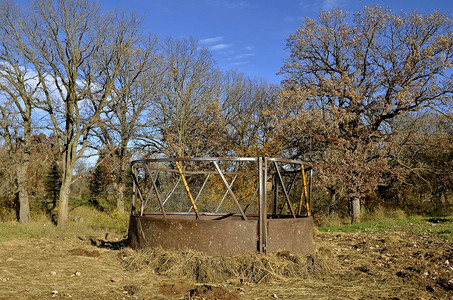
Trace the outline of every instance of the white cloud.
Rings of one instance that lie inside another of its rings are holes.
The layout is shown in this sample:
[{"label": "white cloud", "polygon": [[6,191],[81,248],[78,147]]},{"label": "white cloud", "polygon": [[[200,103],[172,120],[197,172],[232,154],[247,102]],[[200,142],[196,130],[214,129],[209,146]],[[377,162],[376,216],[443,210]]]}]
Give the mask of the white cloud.
[{"label": "white cloud", "polygon": [[235,57],[229,58],[232,60],[237,60],[242,59],[248,57],[255,56],[255,53],[247,53],[245,54],[240,54],[233,56]]},{"label": "white cloud", "polygon": [[224,37],[222,36],[216,36],[218,37],[213,37],[202,39],[198,41],[200,45],[201,45],[208,48],[209,50],[214,51],[223,50],[228,48],[232,46],[232,44],[220,43],[219,42],[223,41]]},{"label": "white cloud", "polygon": [[321,6],[322,9],[325,10],[329,10],[337,8],[340,8],[346,5],[347,4],[347,0],[323,0]]},{"label": "white cloud", "polygon": [[212,51],[221,50],[228,48],[232,45],[230,44],[226,44],[220,43],[222,44],[216,44],[208,47],[208,49]]},{"label": "white cloud", "polygon": [[[323,10],[330,10],[338,8],[343,8],[348,5],[348,0],[318,0],[312,1],[304,0],[300,2],[299,3],[299,7],[303,9],[304,10],[316,11]],[[285,20],[288,21],[289,19]]]},{"label": "white cloud", "polygon": [[227,9],[243,9],[248,8],[252,6],[250,2],[246,1],[240,1],[220,0],[210,0],[208,2],[214,5],[223,7]]},{"label": "white cloud", "polygon": [[247,59],[256,55],[256,53],[254,53],[255,47],[251,45],[243,45],[239,46],[239,50],[237,45],[233,43],[226,43],[224,36],[213,36],[198,40],[200,46],[205,47],[214,53],[218,60],[222,60],[228,62],[227,66],[237,66],[247,64],[249,63]]},{"label": "white cloud", "polygon": [[234,62],[227,65],[232,67],[235,66],[237,66],[247,64],[249,63],[246,61],[241,61],[239,62]]},{"label": "white cloud", "polygon": [[216,37],[212,37],[199,40],[199,43],[202,45],[209,45],[217,43],[223,40],[223,36],[218,36]]},{"label": "white cloud", "polygon": [[236,50],[232,49],[228,49],[230,50],[223,51],[219,51],[218,54],[226,56],[230,55],[234,55],[236,52]]}]

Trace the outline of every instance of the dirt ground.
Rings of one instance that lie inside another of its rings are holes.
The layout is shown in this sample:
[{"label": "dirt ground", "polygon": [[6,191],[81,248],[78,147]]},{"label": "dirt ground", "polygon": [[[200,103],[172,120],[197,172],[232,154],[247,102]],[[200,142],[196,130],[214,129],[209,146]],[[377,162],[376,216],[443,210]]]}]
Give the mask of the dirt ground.
[{"label": "dirt ground", "polygon": [[135,252],[129,249],[117,250],[121,243],[121,237],[110,236],[108,240],[86,237],[72,238],[21,240],[0,243],[0,299],[34,299],[61,298],[84,299],[453,299],[453,243],[434,235],[426,233],[416,234],[409,226],[392,228],[384,232],[345,233],[331,232],[315,232],[315,252],[312,258],[322,262],[327,268],[325,273],[308,274],[302,278],[280,278],[269,282],[251,283],[240,279],[221,282],[198,283],[193,280],[180,278],[170,278],[151,268],[128,268],[124,262],[124,251],[133,256]]}]

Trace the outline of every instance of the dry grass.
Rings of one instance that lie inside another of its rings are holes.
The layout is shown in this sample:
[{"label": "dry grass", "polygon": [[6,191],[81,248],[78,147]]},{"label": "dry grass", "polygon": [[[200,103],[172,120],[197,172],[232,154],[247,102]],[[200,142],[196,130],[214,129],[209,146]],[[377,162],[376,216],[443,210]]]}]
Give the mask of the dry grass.
[{"label": "dry grass", "polygon": [[129,215],[126,213],[123,214],[115,212],[109,214],[98,211],[90,207],[78,207],[69,211],[69,219],[65,229],[57,228],[45,214],[36,214],[32,215],[32,222],[25,224],[20,224],[16,221],[0,222],[0,242],[12,240],[26,240],[32,238],[60,238],[65,237],[70,238],[74,237],[95,236],[105,236],[106,233],[124,236],[127,234]]},{"label": "dry grass", "polygon": [[[160,249],[136,251],[128,248],[117,250],[124,237],[122,233],[117,231],[121,223],[115,216],[101,216],[92,210],[74,211],[67,230],[62,232],[43,219],[36,218],[32,224],[0,223],[0,299],[43,299],[52,298],[52,291],[58,291],[54,298],[94,299],[213,299],[212,295],[218,299],[441,299],[453,298],[453,240],[445,236],[446,232],[452,232],[453,225],[451,217],[437,220],[412,219],[390,222],[385,221],[384,228],[375,222],[363,224],[353,231],[333,230],[326,232],[315,230],[314,242],[315,252],[310,256],[295,256],[288,252],[279,252],[269,255],[250,254],[227,257],[215,257],[192,251],[168,251]],[[104,217],[113,223],[101,229],[94,227]]]},{"label": "dry grass", "polygon": [[146,269],[159,275],[164,275],[170,278],[182,278],[196,281],[202,283],[219,283],[231,281],[238,283],[257,283],[298,278],[317,277],[328,274],[329,269],[326,263],[321,259],[314,255],[305,257],[293,255],[287,251],[282,251],[269,255],[264,255],[252,253],[228,257],[216,256],[210,256],[199,252],[191,251],[170,251],[159,248],[136,251],[128,249],[121,250],[120,256],[127,270],[131,271],[146,270]]},{"label": "dry grass", "polygon": [[[403,222],[406,220],[410,221],[419,216],[409,216],[403,211],[399,209],[386,209],[382,207],[378,207],[372,212],[364,213],[361,220],[361,224],[368,223],[388,223]],[[324,215],[319,215],[315,217],[316,224],[320,227],[339,227],[344,225],[348,225],[352,222],[349,216],[340,216],[337,214],[333,214],[328,216]]]}]

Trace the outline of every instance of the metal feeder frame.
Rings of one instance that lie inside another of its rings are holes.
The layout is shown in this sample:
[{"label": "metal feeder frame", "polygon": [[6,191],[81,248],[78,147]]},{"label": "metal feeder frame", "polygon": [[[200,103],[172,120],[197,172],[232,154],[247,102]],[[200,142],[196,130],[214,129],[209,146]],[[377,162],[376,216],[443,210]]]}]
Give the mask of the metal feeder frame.
[{"label": "metal feeder frame", "polygon": [[[133,248],[141,248],[153,245],[181,249],[186,247],[178,242],[185,240],[189,234],[199,242],[186,242],[187,248],[191,248],[212,254],[219,255],[240,253],[253,251],[261,253],[267,253],[278,249],[291,251],[300,254],[308,254],[312,252],[313,228],[313,221],[311,215],[311,200],[313,169],[311,164],[297,160],[265,157],[205,157],[201,158],[160,158],[141,160],[136,160],[131,163],[133,184],[131,219],[129,230],[128,244]],[[232,188],[237,176],[242,174],[234,171],[222,170],[219,164],[225,162],[254,163],[258,165],[252,169],[259,174],[247,173],[249,176],[258,176],[258,185],[249,203],[253,201],[258,192],[258,215],[246,215],[247,206],[243,209]],[[197,202],[210,176],[220,176],[227,190],[214,212],[199,212]],[[191,205],[188,212],[170,212],[165,209],[165,205],[176,189],[180,182],[182,182]],[[168,195],[164,198],[160,191],[156,182],[160,172],[172,172],[180,174],[178,180]],[[202,174],[206,176],[204,181],[195,198],[185,177],[192,174]],[[289,193],[295,181],[298,174],[302,175],[302,190],[297,209],[293,208],[295,201],[289,197]],[[228,194],[233,200],[238,212],[219,215],[218,211]],[[216,240],[216,233],[209,233],[209,229],[224,231],[227,237],[231,234],[238,242],[229,246],[224,242]],[[246,227],[253,230],[257,226],[257,236],[248,238],[247,246],[240,246],[241,228]],[[184,163],[188,163],[204,162],[215,167],[209,170],[184,170]],[[147,191],[141,186],[139,174],[140,170],[146,175],[151,183]],[[146,210],[151,201],[157,201],[160,211],[148,212]],[[272,213],[268,215],[268,186],[271,182],[272,186],[271,207]],[[186,226],[179,235],[175,236],[172,243],[172,233],[166,230],[175,230],[182,226]],[[160,224],[143,226],[148,217]],[[217,226],[214,222],[224,222],[229,219],[235,224]],[[283,192],[283,201],[278,212],[279,191]],[[285,183],[283,175],[290,175],[290,183]],[[203,244],[203,239],[207,236],[214,240]],[[236,175],[229,183],[225,175]],[[291,170],[285,169],[281,165],[293,165]],[[285,205],[290,214],[282,214]],[[277,228],[270,233],[268,226]],[[269,249],[269,240],[274,241]],[[161,238],[161,234],[166,234],[166,238]],[[199,235],[195,232],[200,229]],[[252,246],[255,238],[256,244]],[[250,221],[256,222],[251,225]],[[213,243],[218,246],[213,247]]]}]

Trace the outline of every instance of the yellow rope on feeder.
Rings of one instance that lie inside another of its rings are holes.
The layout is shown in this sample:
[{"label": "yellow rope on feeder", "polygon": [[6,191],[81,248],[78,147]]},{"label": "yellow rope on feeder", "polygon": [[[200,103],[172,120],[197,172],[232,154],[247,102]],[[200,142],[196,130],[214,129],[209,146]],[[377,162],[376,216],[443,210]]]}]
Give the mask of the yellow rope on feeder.
[{"label": "yellow rope on feeder", "polygon": [[307,188],[306,179],[304,168],[304,167],[303,163],[301,166],[301,170],[303,181],[303,190],[301,194],[301,197],[299,207],[298,215],[300,215],[301,214],[302,204],[304,196],[305,196],[306,208],[307,212],[307,216],[309,216],[311,215],[310,211],[310,207],[308,199],[308,192]]},{"label": "yellow rope on feeder", "polygon": [[176,165],[177,167],[182,180],[187,193],[189,197],[191,203],[196,215],[196,218],[199,219],[199,215],[197,207],[193,197],[191,193],[185,177],[183,173],[183,170],[179,162],[177,161],[176,160]]}]

